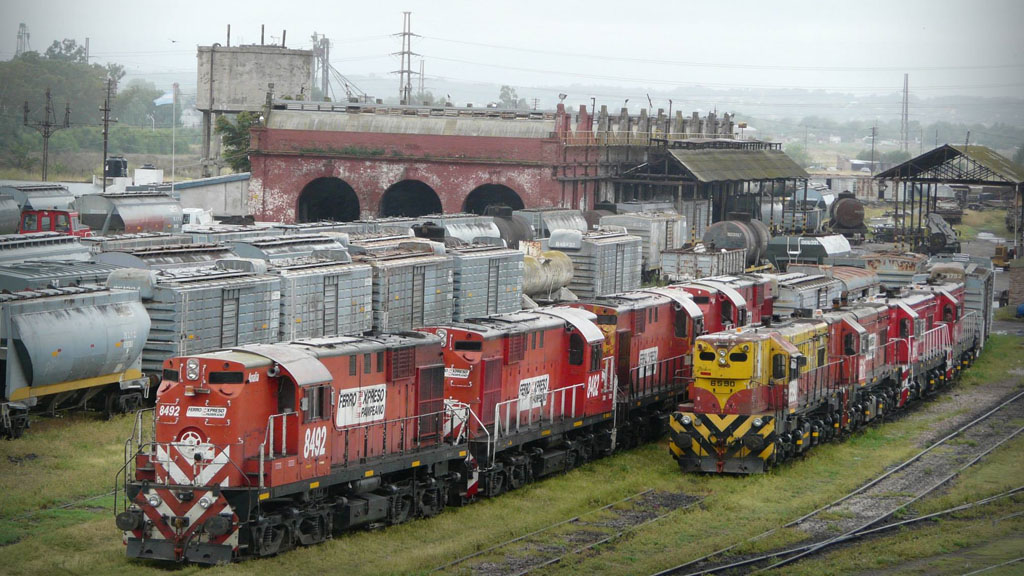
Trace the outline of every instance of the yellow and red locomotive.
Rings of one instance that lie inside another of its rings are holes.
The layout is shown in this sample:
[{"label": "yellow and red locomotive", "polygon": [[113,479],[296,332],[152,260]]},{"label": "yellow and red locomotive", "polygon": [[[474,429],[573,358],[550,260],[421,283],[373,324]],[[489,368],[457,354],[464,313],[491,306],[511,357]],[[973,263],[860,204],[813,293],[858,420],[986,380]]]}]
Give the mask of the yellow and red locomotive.
[{"label": "yellow and red locomotive", "polygon": [[766,471],[772,464],[806,451],[810,447],[906,405],[909,399],[929,393],[975,357],[980,337],[976,312],[964,313],[964,283],[933,277],[929,283],[915,285],[899,296],[838,307],[810,318],[797,318],[771,328],[753,327],[707,335],[697,339],[694,361],[694,381],[689,403],[681,405],[670,420],[670,452],[684,471],[749,474]]}]

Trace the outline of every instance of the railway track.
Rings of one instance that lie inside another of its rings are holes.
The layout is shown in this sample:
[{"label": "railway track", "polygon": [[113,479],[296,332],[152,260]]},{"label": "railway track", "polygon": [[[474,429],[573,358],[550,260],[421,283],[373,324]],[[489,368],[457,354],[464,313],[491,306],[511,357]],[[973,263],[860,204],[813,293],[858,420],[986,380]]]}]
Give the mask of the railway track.
[{"label": "railway track", "polygon": [[[1011,427],[1010,423],[1024,417],[1024,392],[1019,392],[876,478],[838,499],[788,523],[704,556],[659,572],[653,576],[682,575],[692,576],[735,572],[752,573],[778,568],[831,547],[885,528],[872,528],[938,489],[1003,444],[1024,432],[1024,427]],[[802,542],[793,547],[745,557],[728,554],[744,546],[788,528],[802,531],[808,535]]]},{"label": "railway track", "polygon": [[[462,556],[435,568],[432,572],[451,571],[463,568],[470,573],[491,575],[504,574],[522,576],[556,564],[569,557],[611,542],[641,527],[657,521],[677,510],[689,508],[697,505],[705,499],[684,495],[685,501],[677,506],[659,506],[657,501],[661,495],[653,490],[649,489],[533,531],[498,543],[473,553]],[[504,562],[470,562],[500,550],[507,550]],[[619,511],[614,509],[624,504],[633,504],[628,510]],[[609,518],[601,518],[610,512],[620,512]],[[557,530],[563,527],[573,528],[563,532]]]}]

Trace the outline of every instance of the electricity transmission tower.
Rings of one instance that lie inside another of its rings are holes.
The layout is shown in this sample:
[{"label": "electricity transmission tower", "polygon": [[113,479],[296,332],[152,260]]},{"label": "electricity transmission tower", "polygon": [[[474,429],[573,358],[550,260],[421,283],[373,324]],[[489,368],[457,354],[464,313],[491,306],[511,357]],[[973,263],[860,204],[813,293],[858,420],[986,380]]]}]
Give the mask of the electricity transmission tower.
[{"label": "electricity transmission tower", "polygon": [[43,141],[42,174],[42,181],[47,181],[48,173],[48,157],[49,139],[52,134],[59,130],[70,126],[70,104],[66,103],[64,119],[62,124],[57,124],[55,113],[53,109],[50,88],[46,89],[46,103],[44,117],[42,121],[29,122],[29,113],[30,111],[28,101],[24,102],[24,126],[36,129],[42,135]]},{"label": "electricity transmission tower", "polygon": [[329,99],[330,83],[329,85],[330,71],[330,41],[325,35],[314,33],[312,38],[315,61],[313,76],[314,83],[319,75],[322,98],[325,101]]},{"label": "electricity transmission tower", "polygon": [[30,40],[30,34],[27,25],[24,23],[20,23],[17,35],[17,44],[15,56],[16,57],[20,56],[25,53],[31,51]]},{"label": "electricity transmission tower", "polygon": [[410,104],[412,95],[412,83],[411,78],[413,74],[411,61],[413,56],[418,56],[420,55],[411,51],[411,38],[418,35],[411,33],[411,12],[403,12],[403,32],[395,35],[402,38],[402,51],[391,55],[401,55],[401,69],[397,71],[392,72],[400,75],[400,89],[399,94],[400,104]]}]

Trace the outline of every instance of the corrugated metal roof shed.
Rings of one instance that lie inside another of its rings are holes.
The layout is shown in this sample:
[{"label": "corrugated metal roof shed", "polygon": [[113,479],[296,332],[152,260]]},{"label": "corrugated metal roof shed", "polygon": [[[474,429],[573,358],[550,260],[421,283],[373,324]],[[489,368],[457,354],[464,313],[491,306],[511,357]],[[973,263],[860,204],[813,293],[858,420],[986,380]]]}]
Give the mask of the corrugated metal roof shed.
[{"label": "corrugated metal roof shed", "polygon": [[971,145],[967,146],[946,144],[897,165],[876,175],[875,179],[897,179],[921,181],[940,181],[944,183],[985,184],[1021,184],[1024,180],[1024,169],[1005,157],[984,146]]},{"label": "corrugated metal roof shed", "polygon": [[795,179],[809,179],[808,173],[781,150],[752,150],[718,149],[690,150],[669,149],[670,154],[700,182],[743,181]]}]

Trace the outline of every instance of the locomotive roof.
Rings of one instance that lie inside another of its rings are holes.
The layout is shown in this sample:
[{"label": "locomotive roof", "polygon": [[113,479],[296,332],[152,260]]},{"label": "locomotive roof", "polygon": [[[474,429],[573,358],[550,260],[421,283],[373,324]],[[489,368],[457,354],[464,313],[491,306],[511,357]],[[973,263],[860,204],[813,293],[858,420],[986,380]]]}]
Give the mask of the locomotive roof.
[{"label": "locomotive roof", "polygon": [[470,318],[461,323],[455,323],[441,327],[449,326],[481,334],[485,339],[497,337],[503,334],[525,332],[534,330],[556,328],[564,323],[560,320],[545,314],[539,314],[534,311],[522,311],[513,313],[498,314],[481,318]]},{"label": "locomotive roof", "polygon": [[662,293],[651,291],[633,291],[599,296],[595,298],[589,299],[586,302],[614,308],[631,310],[654,304],[664,303],[670,301],[670,297]]}]

